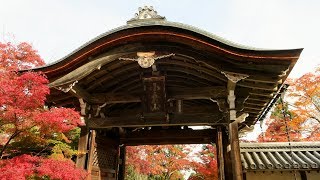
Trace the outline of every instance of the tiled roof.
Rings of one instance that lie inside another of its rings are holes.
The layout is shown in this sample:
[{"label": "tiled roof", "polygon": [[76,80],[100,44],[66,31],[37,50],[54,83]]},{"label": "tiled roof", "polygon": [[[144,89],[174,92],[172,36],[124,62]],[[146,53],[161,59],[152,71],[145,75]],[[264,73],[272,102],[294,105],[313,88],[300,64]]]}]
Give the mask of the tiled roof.
[{"label": "tiled roof", "polygon": [[296,142],[288,143],[240,143],[241,151],[241,159],[244,170],[279,170],[302,169],[306,170],[311,169],[320,169],[320,142],[302,142],[304,143]]}]

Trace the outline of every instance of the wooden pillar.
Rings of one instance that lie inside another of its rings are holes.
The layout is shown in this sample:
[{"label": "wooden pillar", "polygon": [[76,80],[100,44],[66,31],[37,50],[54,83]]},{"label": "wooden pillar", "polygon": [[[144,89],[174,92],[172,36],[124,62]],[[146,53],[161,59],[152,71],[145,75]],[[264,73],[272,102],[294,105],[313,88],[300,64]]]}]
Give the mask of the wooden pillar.
[{"label": "wooden pillar", "polygon": [[230,154],[231,158],[232,168],[233,180],[242,180],[242,167],[240,155],[240,150],[238,132],[238,123],[236,120],[236,114],[237,116],[235,104],[236,105],[235,99],[236,99],[235,93],[236,85],[237,81],[238,82],[249,77],[249,75],[230,72],[220,72],[223,74],[227,77],[228,81],[227,85],[228,93],[229,114],[229,118],[230,122],[229,127],[229,136],[231,148]]},{"label": "wooden pillar", "polygon": [[230,152],[231,154],[232,169],[233,175],[233,180],[242,180],[242,165],[240,155],[240,149],[238,133],[238,123],[239,122],[235,121],[229,124],[229,131],[231,150]]},{"label": "wooden pillar", "polygon": [[118,176],[118,180],[124,180],[125,178],[125,174],[126,170],[125,166],[126,162],[126,146],[124,145],[120,147],[120,158],[119,167]]},{"label": "wooden pillar", "polygon": [[93,158],[95,151],[95,140],[96,134],[95,130],[91,130],[90,134],[89,155],[87,165],[87,171],[89,172],[89,176],[91,176],[87,179],[92,179],[91,174],[92,176],[92,167],[94,156]]},{"label": "wooden pillar", "polygon": [[219,166],[218,173],[218,179],[221,180],[225,180],[224,162],[223,147],[223,138],[222,129],[219,125],[217,128],[217,139],[216,144],[217,148],[218,162],[218,168]]},{"label": "wooden pillar", "polygon": [[76,162],[76,166],[79,168],[87,169],[87,165],[86,164],[88,160],[88,130],[86,126],[82,126],[81,129],[79,141],[78,146],[78,154]]}]

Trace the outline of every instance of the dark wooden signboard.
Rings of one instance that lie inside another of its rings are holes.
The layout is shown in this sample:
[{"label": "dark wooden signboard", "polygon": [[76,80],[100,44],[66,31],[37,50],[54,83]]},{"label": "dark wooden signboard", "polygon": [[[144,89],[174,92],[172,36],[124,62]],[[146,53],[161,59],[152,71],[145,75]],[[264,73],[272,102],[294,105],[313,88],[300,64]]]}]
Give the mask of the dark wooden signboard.
[{"label": "dark wooden signboard", "polygon": [[149,77],[143,78],[143,82],[144,94],[142,98],[143,112],[143,117],[144,117],[146,121],[153,122],[166,121],[166,96],[165,81],[165,77],[163,76],[156,76],[152,77]]}]

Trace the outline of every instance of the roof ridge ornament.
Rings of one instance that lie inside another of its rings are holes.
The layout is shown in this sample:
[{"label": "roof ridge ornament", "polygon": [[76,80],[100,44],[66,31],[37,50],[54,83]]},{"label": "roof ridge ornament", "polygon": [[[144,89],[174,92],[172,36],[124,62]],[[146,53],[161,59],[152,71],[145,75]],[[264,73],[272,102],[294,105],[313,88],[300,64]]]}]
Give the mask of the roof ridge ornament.
[{"label": "roof ridge ornament", "polygon": [[127,24],[139,22],[149,20],[166,20],[166,18],[157,14],[157,11],[154,10],[153,6],[145,6],[143,7],[139,7],[138,10],[139,12],[135,14],[135,17],[127,21]]}]

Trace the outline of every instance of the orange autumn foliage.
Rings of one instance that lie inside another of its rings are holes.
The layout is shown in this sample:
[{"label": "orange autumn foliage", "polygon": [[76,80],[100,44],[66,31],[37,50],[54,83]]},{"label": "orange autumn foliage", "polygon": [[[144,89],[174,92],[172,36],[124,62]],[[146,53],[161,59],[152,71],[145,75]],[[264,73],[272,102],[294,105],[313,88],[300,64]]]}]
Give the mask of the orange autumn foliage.
[{"label": "orange autumn foliage", "polygon": [[174,177],[178,177],[180,176],[178,172],[182,170],[188,170],[191,166],[191,161],[187,159],[187,157],[189,150],[185,146],[181,145],[154,145],[152,146],[146,145],[144,146],[130,146],[126,149],[127,155],[126,166],[134,166],[135,172],[142,174],[147,175],[151,177],[157,176],[162,177],[165,179],[171,179]]},{"label": "orange autumn foliage", "polygon": [[209,180],[213,180],[218,179],[218,166],[216,156],[216,147],[213,145],[208,144],[203,146],[201,151],[195,155],[201,158],[200,159],[201,161],[193,163],[193,168],[196,173],[191,176],[188,180],[202,180],[204,179]]},{"label": "orange autumn foliage", "polygon": [[[286,131],[288,130],[290,137],[290,141],[311,141],[320,140],[320,66],[315,71],[308,73],[297,79],[292,79],[287,82],[291,85],[290,86],[286,94],[287,94],[286,101],[282,103],[280,101],[274,109],[273,113],[269,122],[267,131],[262,135],[259,136],[258,141],[272,141],[276,142],[281,141],[288,141],[287,135]],[[288,129],[286,129],[285,122],[287,122]]]}]

